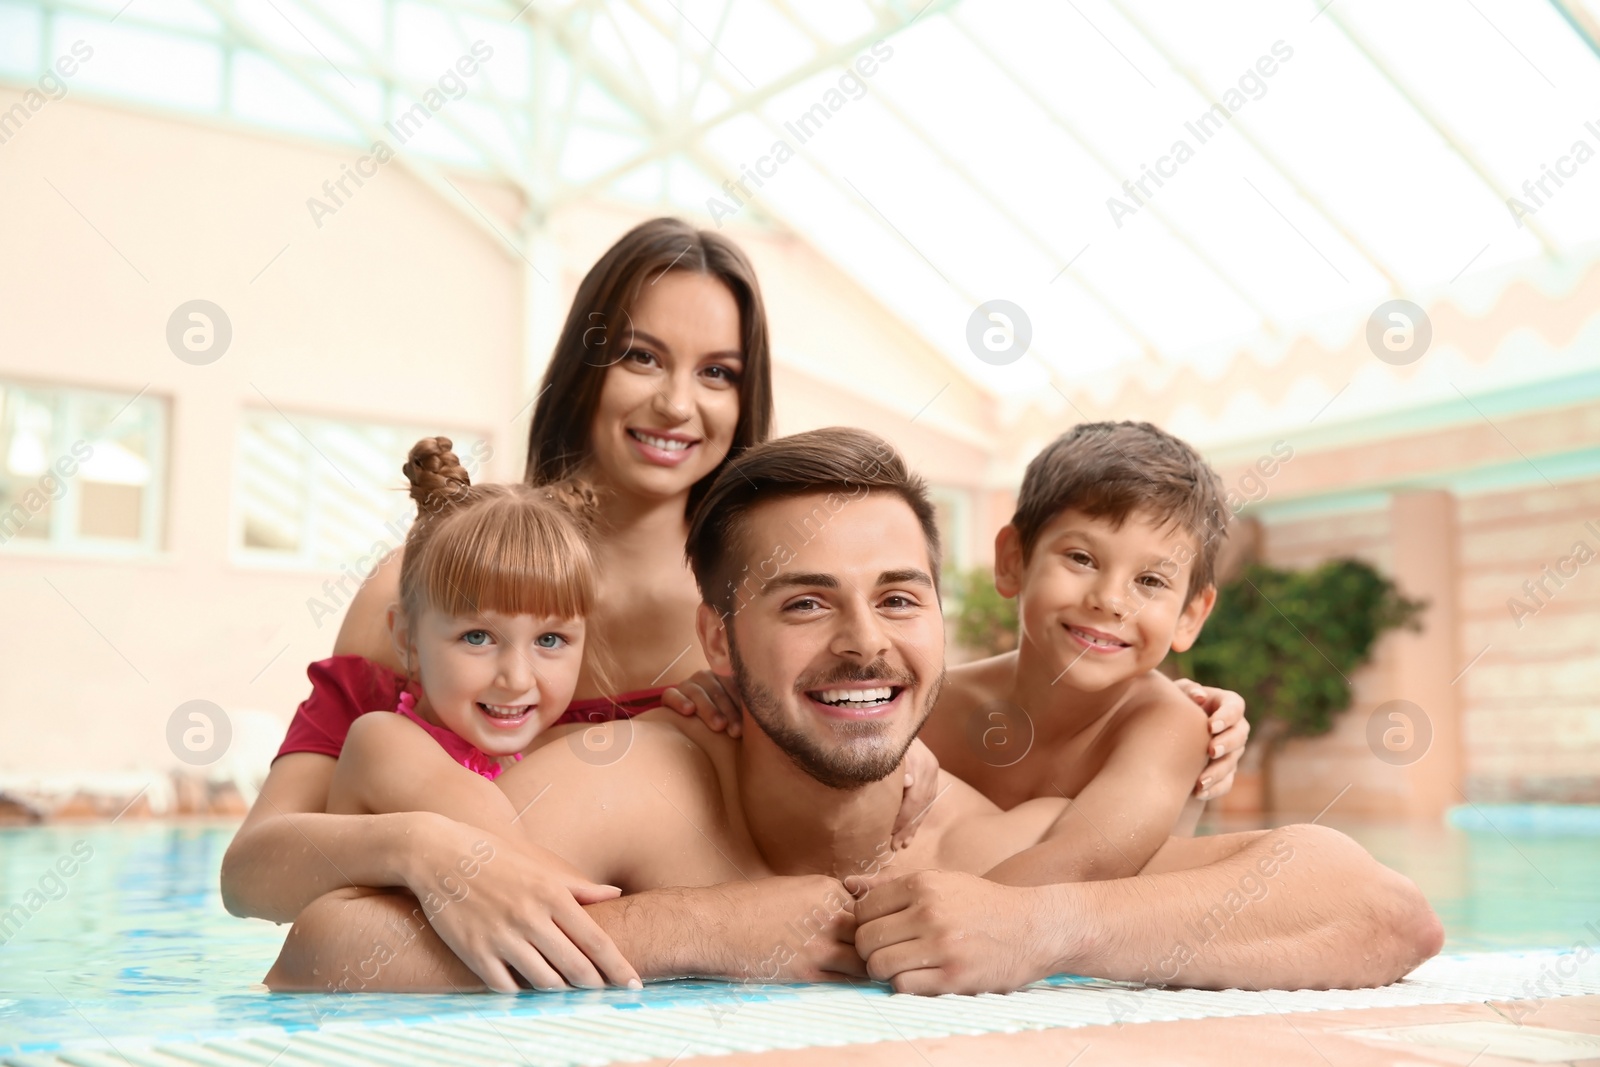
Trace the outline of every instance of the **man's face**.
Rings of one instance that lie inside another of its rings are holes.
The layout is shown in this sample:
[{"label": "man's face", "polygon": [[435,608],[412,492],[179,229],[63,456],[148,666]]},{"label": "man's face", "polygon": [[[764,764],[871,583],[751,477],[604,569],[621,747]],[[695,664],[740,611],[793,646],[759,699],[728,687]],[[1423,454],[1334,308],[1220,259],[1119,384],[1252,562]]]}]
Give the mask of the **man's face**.
[{"label": "man's face", "polygon": [[[812,777],[833,788],[851,788],[882,779],[895,770],[932,707],[943,679],[943,624],[924,533],[913,512],[898,496],[882,493],[847,496],[821,493],[763,504],[749,513],[741,547],[753,577],[736,613],[721,627],[712,608],[702,608],[702,632],[711,665],[720,673],[733,675],[740,695],[760,731]],[[761,743],[747,732],[745,744]]]}]

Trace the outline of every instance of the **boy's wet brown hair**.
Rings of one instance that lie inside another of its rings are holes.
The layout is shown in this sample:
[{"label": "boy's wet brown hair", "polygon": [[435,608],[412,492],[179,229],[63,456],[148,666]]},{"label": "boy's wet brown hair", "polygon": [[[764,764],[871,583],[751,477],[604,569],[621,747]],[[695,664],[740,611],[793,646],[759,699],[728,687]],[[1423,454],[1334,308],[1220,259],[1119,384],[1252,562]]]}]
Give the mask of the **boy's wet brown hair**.
[{"label": "boy's wet brown hair", "polygon": [[1052,442],[1028,464],[1011,524],[1017,529],[1026,564],[1045,526],[1061,512],[1069,509],[1119,525],[1137,512],[1189,533],[1197,541],[1185,602],[1215,581],[1215,561],[1231,515],[1220,478],[1190,445],[1146,421],[1081,423]]},{"label": "boy's wet brown hair", "polygon": [[941,550],[936,514],[923,479],[911,471],[894,447],[877,435],[853,428],[831,427],[786,436],[751,447],[723,467],[692,515],[685,551],[705,603],[726,616],[736,611],[741,590],[758,589],[762,579],[774,577],[753,572],[743,536],[749,511],[762,503],[801,495],[824,494],[828,496],[796,532],[814,536],[807,528],[814,515],[822,525],[851,502],[874,492],[897,495],[913,511],[925,535],[935,589],[939,582]]}]

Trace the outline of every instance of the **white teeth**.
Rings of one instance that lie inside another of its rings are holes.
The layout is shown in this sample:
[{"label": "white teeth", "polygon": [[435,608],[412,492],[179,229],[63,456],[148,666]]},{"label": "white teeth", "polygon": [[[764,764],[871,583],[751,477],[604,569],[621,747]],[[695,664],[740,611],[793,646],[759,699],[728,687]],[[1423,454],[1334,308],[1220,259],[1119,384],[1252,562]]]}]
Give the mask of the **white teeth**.
[{"label": "white teeth", "polygon": [[634,429],[633,434],[640,441],[655,448],[667,451],[680,451],[689,447],[690,442],[658,437]]},{"label": "white teeth", "polygon": [[861,706],[885,702],[892,698],[894,690],[890,687],[881,687],[862,690],[846,689],[838,689],[823,691],[816,698],[821,702],[833,705],[842,705]]},{"label": "white teeth", "polygon": [[1117,648],[1126,647],[1128,643],[1117,640],[1101,637],[1076,628],[1071,628],[1071,632],[1083,640],[1100,647]]},{"label": "white teeth", "polygon": [[485,709],[492,717],[503,718],[516,718],[526,713],[533,705],[526,705],[502,706],[480,702],[479,706]]}]

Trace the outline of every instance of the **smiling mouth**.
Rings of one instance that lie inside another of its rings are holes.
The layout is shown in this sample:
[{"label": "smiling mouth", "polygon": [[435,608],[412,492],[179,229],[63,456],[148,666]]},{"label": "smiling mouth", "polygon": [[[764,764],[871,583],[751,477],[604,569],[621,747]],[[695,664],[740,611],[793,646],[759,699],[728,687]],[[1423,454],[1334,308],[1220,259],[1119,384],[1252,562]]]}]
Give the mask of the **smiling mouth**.
[{"label": "smiling mouth", "polygon": [[665,437],[634,429],[627,429],[628,435],[637,441],[650,447],[667,452],[680,452],[692,447],[697,441]]},{"label": "smiling mouth", "polygon": [[880,707],[892,702],[903,689],[899,686],[885,686],[871,689],[833,689],[808,691],[807,695],[819,703],[834,707],[850,709],[863,709]]},{"label": "smiling mouth", "polygon": [[525,704],[519,705],[495,705],[482,702],[477,702],[476,706],[490,718],[501,721],[514,722],[524,718],[536,709],[536,705]]},{"label": "smiling mouth", "polygon": [[1132,647],[1129,643],[1110,636],[1072,626],[1066,627],[1071,634],[1080,641],[1096,649],[1111,651]]}]

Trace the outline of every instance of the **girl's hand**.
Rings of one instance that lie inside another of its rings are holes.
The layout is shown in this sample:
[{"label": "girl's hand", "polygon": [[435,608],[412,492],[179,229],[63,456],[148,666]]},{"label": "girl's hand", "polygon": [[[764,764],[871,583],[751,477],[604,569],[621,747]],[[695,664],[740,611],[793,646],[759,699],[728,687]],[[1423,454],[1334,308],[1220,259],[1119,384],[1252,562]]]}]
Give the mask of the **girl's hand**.
[{"label": "girl's hand", "polygon": [[664,691],[661,697],[663,705],[686,717],[697,715],[708,728],[736,738],[742,734],[742,704],[729,683],[725,683],[722,677],[709,670],[701,670],[675,686]]},{"label": "girl's hand", "polygon": [[607,935],[581,907],[620,896],[618,887],[596,884],[555,854],[531,845],[517,844],[443,817],[429,823],[414,853],[407,884],[421,904],[421,910],[445,944],[495,992],[518,992],[517,973],[536,989],[592,988],[610,984],[641,988],[639,976]]},{"label": "girl's hand", "polygon": [[1210,760],[1203,770],[1192,794],[1202,800],[1216,799],[1228,793],[1232,787],[1235,773],[1250,732],[1250,724],[1245,718],[1245,702],[1239,694],[1231,691],[1203,686],[1186,678],[1175,683],[1208,714],[1212,736],[1208,753]]},{"label": "girl's hand", "polygon": [[917,738],[907,751],[905,759],[904,791],[901,805],[893,827],[891,842],[895,851],[904,848],[913,837],[924,815],[936,798],[939,765],[936,757],[921,740]]}]

